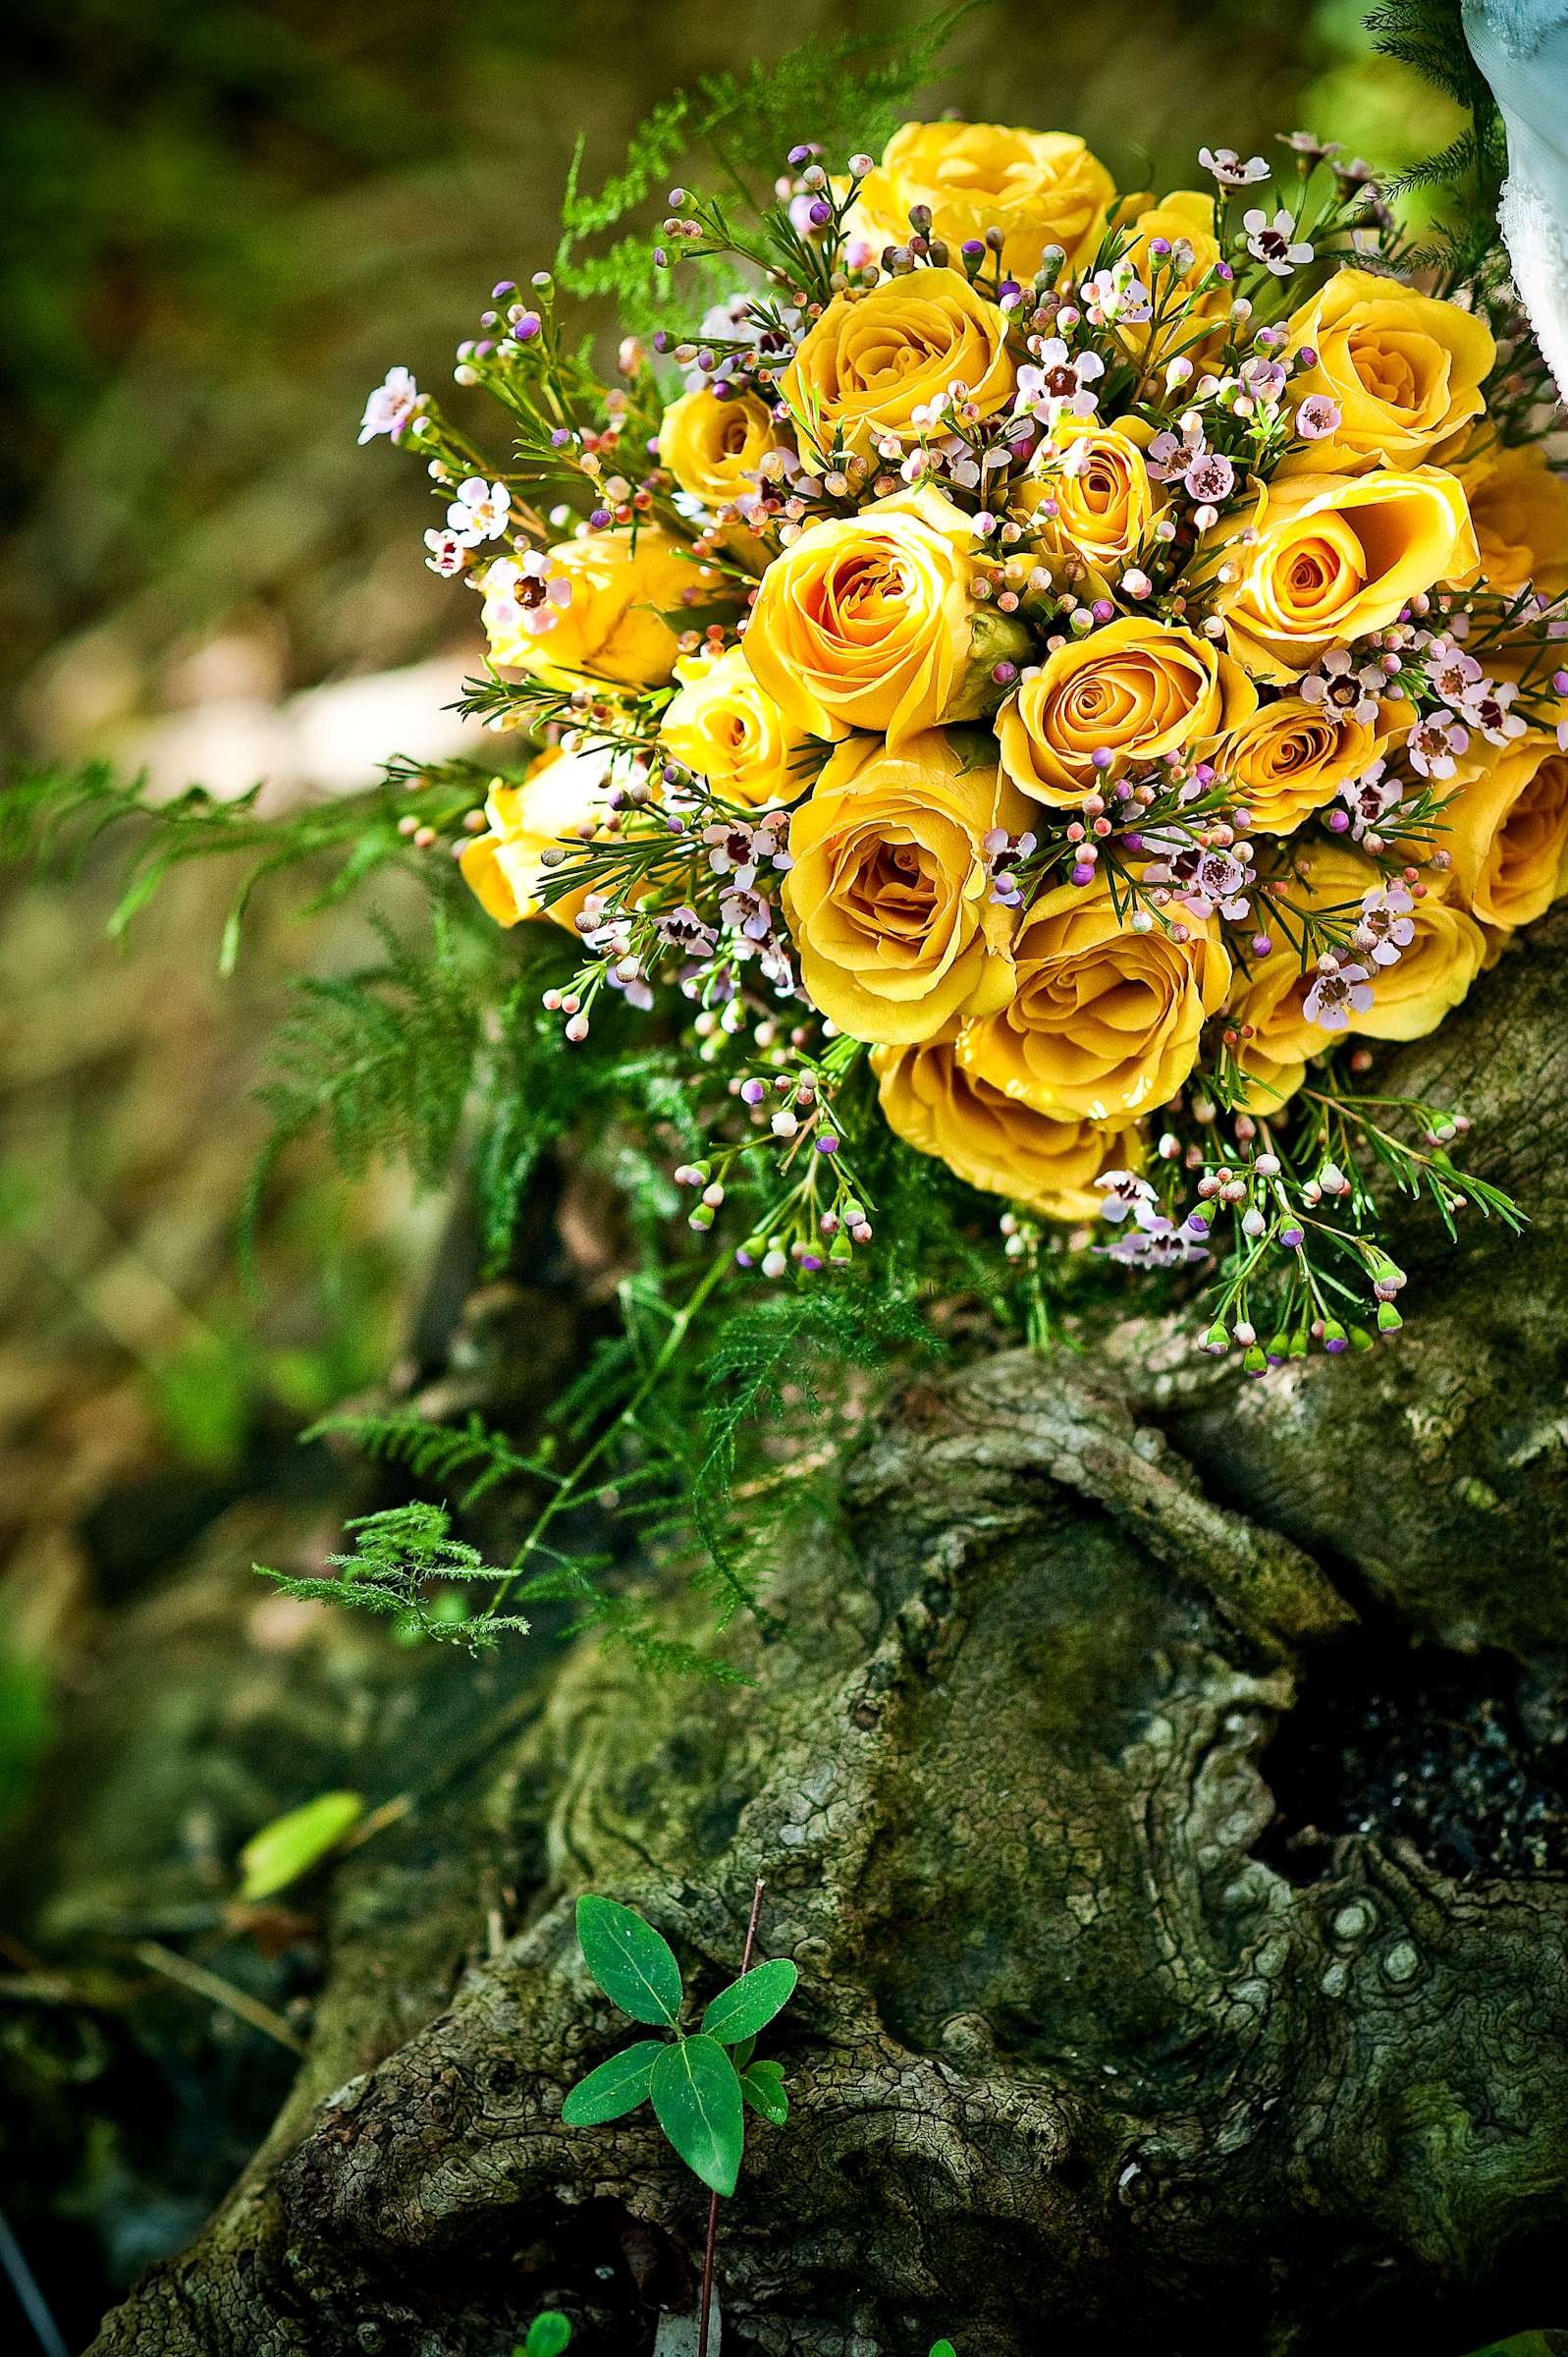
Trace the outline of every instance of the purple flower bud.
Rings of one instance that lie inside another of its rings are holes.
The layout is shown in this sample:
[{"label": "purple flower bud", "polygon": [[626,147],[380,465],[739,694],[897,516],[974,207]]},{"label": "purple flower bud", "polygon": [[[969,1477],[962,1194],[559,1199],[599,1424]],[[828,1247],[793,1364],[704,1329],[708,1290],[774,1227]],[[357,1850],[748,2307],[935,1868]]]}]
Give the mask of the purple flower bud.
[{"label": "purple flower bud", "polygon": [[820,1155],[836,1155],[839,1148],[839,1138],[832,1132],[822,1132],[816,1140],[816,1150]]},{"label": "purple flower bud", "polygon": [[1100,624],[1106,624],[1112,620],[1115,610],[1113,603],[1108,599],[1102,598],[1093,602],[1092,613],[1095,621]]},{"label": "purple flower bud", "polygon": [[791,167],[798,168],[809,161],[814,150],[810,144],[797,144],[788,151],[786,160]]},{"label": "purple flower bud", "polygon": [[994,665],[991,677],[998,685],[1009,685],[1017,677],[1017,666],[1011,662],[1004,660]]},{"label": "purple flower bud", "polygon": [[1345,809],[1336,807],[1327,813],[1326,823],[1329,830],[1337,834],[1342,834],[1350,827],[1350,815]]},{"label": "purple flower bud", "polygon": [[652,258],[655,266],[661,269],[666,269],[670,266],[667,250],[661,247],[654,248]]},{"label": "purple flower bud", "polygon": [[767,1093],[766,1084],[759,1079],[752,1077],[743,1082],[739,1092],[743,1101],[749,1105],[755,1105],[763,1101]]},{"label": "purple flower bud", "polygon": [[1296,1224],[1290,1224],[1281,1229],[1279,1240],[1286,1249],[1293,1251],[1299,1249],[1304,1240],[1304,1231]]},{"label": "purple flower bud", "polygon": [[1072,870],[1071,881],[1074,886],[1085,887],[1094,882],[1097,870],[1095,864],[1080,862]]},{"label": "purple flower bud", "polygon": [[596,528],[603,528],[609,525],[613,520],[612,510],[601,506],[595,508],[590,515],[590,523]]},{"label": "purple flower bud", "polygon": [[542,322],[539,314],[534,311],[526,311],[514,327],[513,332],[518,342],[528,342],[537,336],[541,329]]},{"label": "purple flower bud", "polygon": [[802,1273],[811,1274],[820,1272],[825,1264],[822,1257],[814,1253],[807,1253],[802,1255],[797,1265]]},{"label": "purple flower bud", "polygon": [[808,209],[807,218],[814,227],[825,227],[833,218],[832,206],[824,199],[818,198],[812,202]]},{"label": "purple flower bud", "polygon": [[1271,937],[1266,933],[1258,933],[1253,936],[1251,945],[1254,955],[1261,959],[1269,957],[1271,953],[1272,947]]},{"label": "purple flower bud", "polygon": [[654,351],[661,356],[667,353],[670,347],[670,337],[669,332],[661,328],[654,331],[651,341]]},{"label": "purple flower bud", "polygon": [[746,1270],[755,1265],[754,1256],[743,1247],[735,1247],[733,1258],[736,1265]]},{"label": "purple flower bud", "polygon": [[983,259],[986,249],[985,241],[976,239],[967,239],[962,242],[960,249],[962,255],[966,260],[976,262]]},{"label": "purple flower bud", "polygon": [[515,291],[516,282],[509,281],[497,282],[492,291],[492,300],[498,301]]},{"label": "purple flower bud", "polygon": [[1170,241],[1162,237],[1156,237],[1150,241],[1148,249],[1151,255],[1157,258],[1167,258],[1172,249]]},{"label": "purple flower bud", "polygon": [[568,446],[572,438],[570,429],[564,427],[559,427],[551,433],[551,444],[553,448],[560,449]]}]

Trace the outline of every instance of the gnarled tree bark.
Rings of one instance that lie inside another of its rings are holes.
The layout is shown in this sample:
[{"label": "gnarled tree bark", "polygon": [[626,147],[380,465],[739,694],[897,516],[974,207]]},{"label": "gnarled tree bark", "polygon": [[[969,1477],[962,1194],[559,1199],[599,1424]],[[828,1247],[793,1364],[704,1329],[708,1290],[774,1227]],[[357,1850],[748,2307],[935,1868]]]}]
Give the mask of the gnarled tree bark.
[{"label": "gnarled tree bark", "polygon": [[[946,2332],[965,2357],[1014,2357],[1072,2331],[1112,2347],[1340,2348],[1444,2308],[1440,2347],[1553,2319],[1496,2306],[1561,2227],[1568,2181],[1568,1852],[1558,1837],[1556,1672],[1567,1634],[1568,914],[1527,936],[1436,1038],[1399,1053],[1383,1076],[1468,1110],[1478,1167],[1521,1195],[1535,1223],[1521,1240],[1472,1218],[1456,1249],[1423,1214],[1396,1229],[1416,1309],[1400,1343],[1352,1361],[1293,1364],[1255,1384],[1191,1353],[1175,1320],[1132,1323],[1087,1358],[1000,1355],[906,1389],[844,1469],[841,1513],[777,1561],[771,1596],[784,1626],[745,1640],[752,1688],[653,1685],[587,1650],[509,1703],[438,1800],[339,1869],[329,1974],[295,2096],[234,2198],[186,2256],[154,2273],[103,2328],[95,2357],[490,2357],[541,2303],[567,2306],[585,2351],[647,2347],[657,2306],[691,2306],[707,2198],[640,2116],[573,2133],[558,2117],[565,2089],[626,2033],[580,1966],[570,1904],[587,1888],[638,1906],[673,1943],[699,1997],[733,1973],[756,1876],[767,1879],[760,1952],[798,1959],[800,1994],[771,2038],[792,2097],[787,2128],[753,2127],[719,2253],[726,2345],[786,2357],[910,2357]],[[1477,1743],[1425,1723],[1420,1688],[1434,1662],[1472,1681]]]}]

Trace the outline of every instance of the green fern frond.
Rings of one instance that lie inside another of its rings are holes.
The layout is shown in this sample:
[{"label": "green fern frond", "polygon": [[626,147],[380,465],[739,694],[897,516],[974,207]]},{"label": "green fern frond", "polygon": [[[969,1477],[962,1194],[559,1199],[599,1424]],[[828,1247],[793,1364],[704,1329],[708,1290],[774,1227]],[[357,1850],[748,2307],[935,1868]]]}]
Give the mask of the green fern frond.
[{"label": "green fern frond", "polygon": [[397,1620],[408,1633],[465,1645],[473,1652],[493,1647],[503,1633],[526,1633],[529,1624],[522,1616],[488,1613],[470,1617],[448,1591],[472,1582],[500,1583],[505,1570],[485,1563],[477,1550],[454,1535],[446,1507],[417,1502],[354,1518],[345,1526],[354,1537],[353,1551],[329,1558],[337,1578],[295,1577],[258,1564],[252,1569],[275,1582],[282,1593],[297,1600],[337,1604]]},{"label": "green fern frond", "polygon": [[458,954],[451,925],[438,907],[427,952],[405,945],[382,919],[373,920],[386,955],[380,963],[344,978],[304,980],[296,984],[297,1013],[279,1029],[272,1079],[257,1093],[272,1116],[273,1129],[251,1176],[241,1224],[242,1249],[249,1271],[263,1192],[283,1153],[311,1130],[321,1130],[345,1175],[359,1178],[375,1160],[404,1160],[420,1185],[435,1188],[446,1179],[471,1083],[485,1004],[474,972]]}]

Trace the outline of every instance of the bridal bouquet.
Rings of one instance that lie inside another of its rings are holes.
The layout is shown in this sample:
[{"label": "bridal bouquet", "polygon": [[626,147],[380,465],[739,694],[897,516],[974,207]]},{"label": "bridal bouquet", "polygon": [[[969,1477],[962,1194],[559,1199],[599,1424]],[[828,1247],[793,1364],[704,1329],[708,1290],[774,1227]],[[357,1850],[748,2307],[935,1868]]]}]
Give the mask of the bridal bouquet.
[{"label": "bridal bouquet", "polygon": [[1402,1274],[1379,1239],[1378,1195],[1391,1185],[1514,1219],[1513,1206],[1454,1162],[1463,1111],[1386,1099],[1369,1078],[1376,1044],[1428,1034],[1568,884],[1568,488],[1543,450],[1550,394],[1526,335],[1500,346],[1486,302],[1410,282],[1407,251],[1363,167],[1293,134],[1282,166],[1204,147],[1201,189],[1125,194],[1078,137],[946,121],[905,124],[879,157],[791,147],[765,205],[675,188],[654,258],[674,308],[687,274],[701,287],[690,323],[623,340],[609,387],[567,326],[551,275],[498,285],[455,374],[505,412],[507,457],[486,457],[400,368],[371,396],[362,425],[421,457],[444,514],[426,535],[429,566],[476,598],[490,662],[464,707],[537,747],[454,831],[462,876],[497,926],[543,923],[569,937],[569,967],[543,993],[565,1054],[589,1060],[612,1003],[678,1042],[699,1147],[673,1167],[695,1230],[752,1282],[815,1285],[880,1244],[878,1176],[893,1151],[931,1158],[1000,1208],[1001,1252],[1034,1265],[1056,1233],[1134,1266],[1207,1265],[1206,1346],[1240,1345],[1248,1371],[1398,1328]]}]

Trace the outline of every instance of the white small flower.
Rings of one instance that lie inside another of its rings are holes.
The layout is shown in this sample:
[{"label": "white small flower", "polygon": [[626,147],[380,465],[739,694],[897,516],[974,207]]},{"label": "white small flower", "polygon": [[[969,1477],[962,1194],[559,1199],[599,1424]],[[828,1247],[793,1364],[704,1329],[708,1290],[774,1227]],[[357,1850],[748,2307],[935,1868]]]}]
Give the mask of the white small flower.
[{"label": "white small flower", "polygon": [[452,531],[432,528],[425,531],[424,538],[429,554],[425,562],[431,571],[444,577],[450,577],[461,573],[469,563],[470,553],[468,546]]},{"label": "white small flower", "polygon": [[406,367],[396,366],[390,369],[383,384],[372,391],[367,400],[357,440],[362,445],[381,433],[399,438],[426,403],[412,375]]},{"label": "white small flower", "polygon": [[1199,150],[1199,163],[1225,189],[1237,189],[1269,178],[1271,168],[1265,158],[1257,155],[1243,162],[1237,151],[1223,147],[1213,150],[1206,146]]},{"label": "white small flower", "polygon": [[1393,883],[1372,887],[1362,896],[1363,914],[1354,934],[1355,946],[1379,966],[1392,965],[1414,939],[1415,927],[1409,912],[1415,906],[1412,897],[1401,884]]},{"label": "white small flower", "polygon": [[1276,277],[1288,277],[1315,257],[1312,244],[1294,238],[1295,224],[1288,210],[1280,208],[1271,219],[1262,210],[1254,208],[1244,215],[1248,251]]},{"label": "white small flower", "polygon": [[1410,734],[1405,749],[1412,768],[1421,776],[1443,780],[1454,775],[1456,758],[1466,750],[1470,741],[1468,733],[1447,709],[1440,708],[1417,722]]},{"label": "white small flower", "polygon": [[1156,1198],[1153,1186],[1145,1179],[1128,1170],[1107,1170],[1096,1178],[1094,1185],[1106,1197],[1100,1208],[1102,1218],[1113,1224],[1120,1223],[1140,1205],[1154,1202]]},{"label": "white small flower", "polygon": [[1356,964],[1342,964],[1330,954],[1325,954],[1303,1003],[1303,1012],[1308,1021],[1327,1030],[1345,1029],[1352,1014],[1363,1014],[1372,1007],[1374,996],[1366,968]]},{"label": "white small flower", "polygon": [[510,519],[511,492],[503,482],[488,483],[481,477],[470,477],[459,486],[458,495],[446,512],[448,526],[464,546],[472,547],[487,539],[499,538],[507,529]]}]

